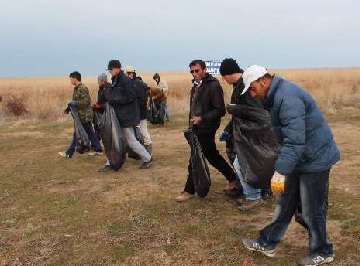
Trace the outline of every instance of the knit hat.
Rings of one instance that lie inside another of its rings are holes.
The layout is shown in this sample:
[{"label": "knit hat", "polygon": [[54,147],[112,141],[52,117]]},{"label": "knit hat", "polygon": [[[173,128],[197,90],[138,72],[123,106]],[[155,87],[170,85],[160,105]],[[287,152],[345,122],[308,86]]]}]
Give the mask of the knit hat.
[{"label": "knit hat", "polygon": [[220,73],[222,76],[227,75],[233,74],[236,73],[242,73],[244,72],[243,69],[241,69],[235,60],[231,58],[227,58],[223,60],[220,66],[220,70],[219,68]]},{"label": "knit hat", "polygon": [[98,76],[98,80],[105,82],[109,81],[108,80],[108,78],[106,74],[104,73],[102,73]]}]

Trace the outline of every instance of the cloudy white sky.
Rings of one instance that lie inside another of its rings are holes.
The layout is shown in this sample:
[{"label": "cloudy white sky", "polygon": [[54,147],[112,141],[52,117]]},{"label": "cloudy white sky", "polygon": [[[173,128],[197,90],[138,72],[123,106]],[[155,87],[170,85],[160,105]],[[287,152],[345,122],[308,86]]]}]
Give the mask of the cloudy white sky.
[{"label": "cloudy white sky", "polygon": [[179,70],[187,70],[188,63],[193,59],[214,59],[221,60],[226,57],[234,57],[244,67],[255,63],[271,68],[337,67],[360,66],[360,21],[359,16],[360,0],[331,1],[327,0],[184,0],[177,1],[165,0],[136,0],[132,1],[110,0],[15,0],[2,1],[0,11],[0,76],[26,76],[65,75],[76,69],[86,75],[95,75],[104,70],[108,60],[117,58],[125,65],[134,65],[138,71]]}]

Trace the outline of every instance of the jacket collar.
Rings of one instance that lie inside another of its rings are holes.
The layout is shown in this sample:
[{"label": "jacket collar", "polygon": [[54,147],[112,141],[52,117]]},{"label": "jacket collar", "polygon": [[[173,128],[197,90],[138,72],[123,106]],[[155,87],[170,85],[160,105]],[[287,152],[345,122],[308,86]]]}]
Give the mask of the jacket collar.
[{"label": "jacket collar", "polygon": [[272,83],[271,81],[270,87],[267,93],[267,95],[264,101],[265,106],[268,107],[268,108],[273,106],[274,98],[274,96],[276,92],[280,86],[282,84],[283,80],[280,76],[276,75],[275,74],[272,78]]},{"label": "jacket collar", "polygon": [[239,91],[239,93],[243,94],[244,93],[247,91],[243,89],[245,88],[243,87],[245,87],[243,82],[243,78],[241,76],[235,84],[233,84],[233,88]]},{"label": "jacket collar", "polygon": [[[202,78],[201,83],[202,84],[204,84],[211,81],[216,80],[216,78],[214,78],[211,74],[207,73],[206,73],[205,77]],[[192,83],[195,84],[194,81],[195,83],[195,78],[194,80],[193,78]]]},{"label": "jacket collar", "polygon": [[111,78],[113,82],[116,81],[121,77],[125,75],[123,70],[119,70],[121,71],[115,76],[114,76]]}]

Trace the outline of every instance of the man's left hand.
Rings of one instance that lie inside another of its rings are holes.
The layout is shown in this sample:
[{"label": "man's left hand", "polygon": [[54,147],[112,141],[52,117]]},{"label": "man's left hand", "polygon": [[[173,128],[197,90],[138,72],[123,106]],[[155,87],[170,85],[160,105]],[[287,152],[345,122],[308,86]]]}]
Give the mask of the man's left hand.
[{"label": "man's left hand", "polygon": [[201,123],[202,119],[200,116],[196,116],[192,118],[191,117],[190,121],[193,125],[197,125]]}]

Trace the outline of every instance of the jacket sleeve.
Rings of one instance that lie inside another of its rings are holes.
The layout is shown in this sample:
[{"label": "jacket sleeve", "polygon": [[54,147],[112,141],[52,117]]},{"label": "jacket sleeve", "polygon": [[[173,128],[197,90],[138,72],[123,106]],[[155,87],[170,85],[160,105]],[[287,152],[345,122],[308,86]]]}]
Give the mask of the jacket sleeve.
[{"label": "jacket sleeve", "polygon": [[158,85],[159,86],[159,90],[160,88],[165,94],[168,90],[168,87],[166,81],[162,80],[161,80]]},{"label": "jacket sleeve", "polygon": [[233,133],[233,118],[231,118],[231,119],[226,126],[223,131],[225,131],[229,133],[231,136]]},{"label": "jacket sleeve", "polygon": [[305,149],[305,141],[306,137],[305,130],[305,106],[303,102],[299,97],[292,95],[288,95],[283,98],[279,110],[279,116],[281,127],[281,132],[283,139],[281,150],[281,152],[276,162],[275,167],[276,171],[284,175],[288,175],[293,172],[295,168],[303,154]]},{"label": "jacket sleeve", "polygon": [[109,102],[112,105],[125,105],[130,103],[136,100],[136,93],[132,85],[132,81],[130,79],[126,79],[123,84],[123,86],[119,86],[117,83],[111,90]]},{"label": "jacket sleeve", "polygon": [[78,99],[74,99],[75,106],[78,107],[82,108],[87,106],[90,105],[91,101],[89,92],[87,88],[85,87],[79,87],[79,94],[77,98]]},{"label": "jacket sleeve", "polygon": [[209,89],[211,89],[210,100],[213,107],[213,109],[202,116],[202,121],[206,122],[211,121],[217,120],[224,116],[226,112],[224,100],[224,97],[222,88],[218,82],[217,82]]}]

